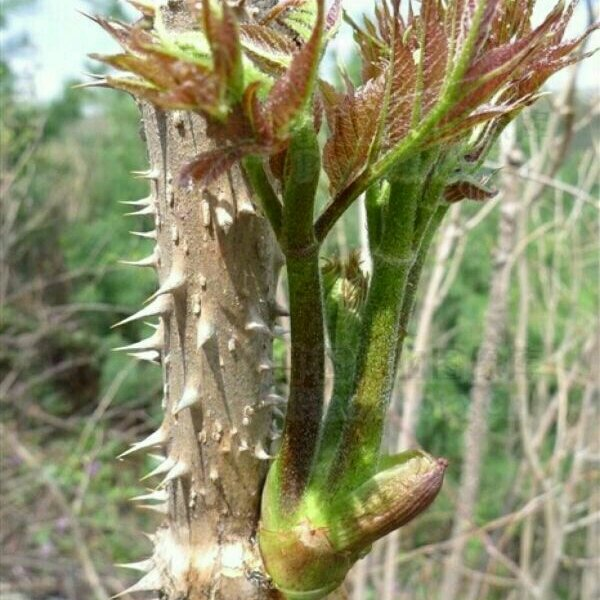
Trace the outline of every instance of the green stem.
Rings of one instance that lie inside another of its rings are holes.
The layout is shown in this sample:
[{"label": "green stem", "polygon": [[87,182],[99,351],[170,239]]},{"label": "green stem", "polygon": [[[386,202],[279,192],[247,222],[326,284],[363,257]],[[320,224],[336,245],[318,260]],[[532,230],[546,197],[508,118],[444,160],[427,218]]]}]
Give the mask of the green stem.
[{"label": "green stem", "polygon": [[424,266],[433,238],[449,208],[448,204],[441,204],[435,210],[421,239],[414,263],[411,268],[408,277],[400,315],[400,319],[398,331],[397,350],[397,360],[400,360],[404,343],[408,330],[408,325],[415,305],[416,295]]},{"label": "green stem", "polygon": [[365,204],[367,219],[367,227],[369,243],[369,247],[373,249],[377,247],[381,239],[383,224],[382,220],[383,214],[383,208],[389,203],[390,189],[390,185],[388,181],[384,180],[379,184],[373,184],[367,191],[365,197]]},{"label": "green stem", "polygon": [[282,238],[287,267],[291,332],[291,367],[288,406],[281,450],[277,462],[283,511],[289,514],[297,507],[308,482],[318,442],[324,397],[324,364],[325,348],[321,274],[318,259],[319,246],[314,236],[313,219],[315,198],[320,172],[320,156],[318,142],[312,125],[308,124],[295,133],[288,149],[285,181]]},{"label": "green stem", "polygon": [[[310,488],[319,489],[326,480],[327,471],[339,442],[347,415],[349,401],[353,391],[356,362],[356,351],[360,338],[360,316],[350,309],[339,306],[339,313],[333,325],[336,329],[336,341],[331,350],[331,358],[333,363],[335,376],[333,390],[322,430],[317,463],[319,467],[313,475]],[[340,339],[344,341],[338,345]]]},{"label": "green stem", "polygon": [[[344,332],[338,338],[348,339],[347,345],[338,350],[344,353],[342,357],[334,356],[335,377],[333,390],[322,431],[318,460],[319,472],[315,474],[315,483],[317,487],[326,479],[328,468],[339,443],[348,411],[348,407],[354,387],[354,378],[356,367],[356,352],[360,339],[360,331],[353,332],[354,323],[349,321],[360,317],[349,314],[343,314],[337,318],[336,327],[344,328]],[[375,248],[379,245],[383,225],[382,220],[383,208],[388,204],[390,193],[390,182],[384,181],[379,184],[374,184],[367,192],[365,200],[368,224],[369,244],[371,248]],[[358,329],[361,324],[355,324]]]},{"label": "green stem", "polygon": [[336,196],[327,206],[323,212],[318,218],[315,224],[315,234],[318,241],[322,243],[331,229],[353,202],[378,179],[372,177],[370,170],[366,170],[351,184]]},{"label": "green stem", "polygon": [[363,320],[363,333],[358,355],[355,392],[351,403],[347,420],[329,478],[332,489],[352,489],[372,475],[377,466],[385,416],[390,399],[396,368],[397,336],[404,293],[408,276],[414,261],[413,240],[419,194],[421,186],[417,161],[404,171],[402,180],[391,182],[390,200],[384,219],[384,230],[380,244],[373,254],[373,274]]},{"label": "green stem", "polygon": [[253,190],[259,198],[262,210],[269,221],[276,236],[279,239],[281,235],[283,215],[283,209],[280,201],[272,187],[270,182],[264,169],[263,159],[257,156],[249,156],[243,159],[244,170]]}]

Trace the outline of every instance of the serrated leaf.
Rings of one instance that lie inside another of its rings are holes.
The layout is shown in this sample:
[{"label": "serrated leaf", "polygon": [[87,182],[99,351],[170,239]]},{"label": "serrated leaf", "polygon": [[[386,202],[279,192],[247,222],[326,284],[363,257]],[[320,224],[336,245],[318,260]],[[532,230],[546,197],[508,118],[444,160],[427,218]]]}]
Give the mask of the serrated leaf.
[{"label": "serrated leaf", "polygon": [[477,201],[484,201],[492,198],[497,195],[497,191],[485,185],[485,183],[471,178],[467,178],[455,182],[446,187],[444,191],[444,200],[450,204],[458,202],[464,199],[469,199]]},{"label": "serrated leaf", "polygon": [[[332,195],[351,184],[365,168],[373,141],[377,132],[377,125],[383,100],[384,82],[382,78],[369,81],[366,85],[343,96],[334,96],[329,92],[324,98],[329,125],[332,134],[326,143],[323,154],[324,168],[328,175]],[[337,104],[331,106],[332,101]]]},{"label": "serrated leaf", "polygon": [[424,116],[438,100],[445,78],[449,56],[448,40],[444,28],[444,17],[438,0],[424,0],[422,5],[423,49],[422,53],[423,85],[423,92],[421,102],[421,112]]},{"label": "serrated leaf", "polygon": [[304,2],[298,3],[291,2],[295,6],[290,6],[288,10],[284,12],[280,18],[283,24],[291,29],[304,41],[308,40],[312,34],[315,24],[318,19],[319,5],[322,0],[304,0]]},{"label": "serrated leaf", "polygon": [[188,187],[193,181],[206,186],[213,182],[220,176],[229,170],[242,158],[246,155],[256,153],[259,149],[254,146],[249,144],[219,148],[202,153],[195,157],[191,162],[184,166],[180,174],[179,181],[180,185]]},{"label": "serrated leaf", "polygon": [[239,31],[238,24],[232,9],[226,1],[220,2],[221,14],[217,15],[216,11],[211,6],[210,0],[202,0],[202,14],[204,25],[204,32],[210,45],[213,61],[213,70],[218,80],[222,83],[224,91],[229,92],[236,99],[240,99],[243,89],[244,79]]},{"label": "serrated leaf", "polygon": [[263,25],[279,20],[283,16],[285,12],[291,9],[299,8],[306,4],[308,0],[281,0],[265,14],[262,20]]},{"label": "serrated leaf", "polygon": [[85,15],[99,25],[125,50],[130,50],[132,26],[116,20],[107,19],[97,16]]},{"label": "serrated leaf", "polygon": [[469,115],[459,120],[453,121],[446,125],[440,125],[432,136],[429,144],[437,144],[446,143],[459,138],[470,133],[476,127],[500,117],[515,113],[522,109],[525,104],[521,102],[496,105],[483,105]]},{"label": "serrated leaf", "polygon": [[279,137],[285,137],[293,121],[305,107],[311,95],[313,89],[321,53],[324,23],[324,0],[318,0],[318,6],[317,19],[311,36],[307,43],[296,53],[287,71],[275,84],[270,92],[267,102],[266,110],[271,116],[275,135]]},{"label": "serrated leaf", "polygon": [[105,80],[105,85],[114,89],[126,92],[136,98],[146,99],[151,102],[156,102],[160,94],[160,90],[151,84],[143,80],[130,77],[117,77],[107,76]]},{"label": "serrated leaf", "polygon": [[386,146],[393,146],[399,143],[410,131],[414,104],[416,96],[417,71],[412,52],[407,45],[401,39],[397,38],[395,43],[394,64],[388,113],[385,126],[386,140]]},{"label": "serrated leaf", "polygon": [[290,64],[297,47],[290,39],[274,29],[262,25],[244,24],[240,29],[242,46],[246,54],[261,68],[265,71],[277,75],[281,75]]},{"label": "serrated leaf", "polygon": [[159,89],[163,89],[168,88],[174,85],[174,81],[166,69],[157,60],[150,60],[144,56],[123,53],[114,55],[103,55],[91,54],[90,58],[94,59],[120,70],[136,74]]},{"label": "serrated leaf", "polygon": [[260,82],[254,82],[245,89],[243,101],[244,112],[257,138],[261,140],[265,143],[270,143],[273,139],[273,131],[271,121],[265,113],[263,105],[259,102],[258,94],[261,86]]}]

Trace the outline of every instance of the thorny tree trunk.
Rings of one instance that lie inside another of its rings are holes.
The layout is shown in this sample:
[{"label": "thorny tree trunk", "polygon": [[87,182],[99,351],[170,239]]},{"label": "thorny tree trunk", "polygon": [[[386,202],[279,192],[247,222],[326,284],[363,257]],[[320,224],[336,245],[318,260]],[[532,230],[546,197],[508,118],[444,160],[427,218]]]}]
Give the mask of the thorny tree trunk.
[{"label": "thorny tree trunk", "polygon": [[[159,293],[141,316],[160,316],[158,335],[164,331],[163,362],[165,420],[153,440],[163,446],[166,459],[156,471],[166,477],[165,491],[155,497],[167,497],[167,518],[154,537],[155,550],[148,573],[135,589],[160,590],[164,600],[198,599],[247,600],[271,597],[261,586],[261,564],[254,538],[259,513],[260,493],[266,469],[266,451],[270,443],[271,413],[267,399],[271,384],[270,361],[275,285],[279,260],[267,223],[254,212],[249,193],[240,171],[235,169],[206,188],[183,189],[176,184],[181,167],[198,153],[219,143],[208,138],[203,119],[186,113],[164,112],[143,104],[143,124],[150,162],[151,207],[155,207],[157,244],[154,255],[161,285]],[[167,26],[174,30],[188,30],[193,23],[183,1],[170,1],[162,8]]]},{"label": "thorny tree trunk", "polygon": [[476,362],[468,421],[463,444],[464,449],[463,453],[464,459],[456,504],[456,513],[451,537],[456,538],[446,562],[439,597],[444,600],[454,600],[459,592],[460,580],[460,568],[464,549],[467,539],[463,534],[472,524],[480,478],[480,473],[487,433],[487,421],[492,392],[492,386],[498,351],[505,330],[511,267],[510,257],[516,242],[519,201],[516,186],[517,179],[510,162],[513,153],[509,147],[504,153],[508,162],[504,185],[498,238],[494,261],[494,266],[482,340]]}]

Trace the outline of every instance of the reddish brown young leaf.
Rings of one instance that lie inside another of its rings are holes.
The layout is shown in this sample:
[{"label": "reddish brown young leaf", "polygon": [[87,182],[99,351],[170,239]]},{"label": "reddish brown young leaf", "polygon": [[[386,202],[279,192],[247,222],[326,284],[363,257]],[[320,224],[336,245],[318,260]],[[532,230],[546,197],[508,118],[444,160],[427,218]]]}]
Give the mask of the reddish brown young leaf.
[{"label": "reddish brown young leaf", "polygon": [[262,70],[275,76],[281,76],[289,65],[297,48],[296,44],[288,37],[274,29],[263,25],[249,24],[243,24],[240,28],[242,46],[247,56]]},{"label": "reddish brown young leaf", "polygon": [[292,8],[297,8],[301,7],[307,3],[307,0],[281,0],[275,4],[275,6],[266,13],[261,22],[265,24],[278,20],[288,10]]},{"label": "reddish brown young leaf", "polygon": [[289,68],[286,72],[275,84],[271,90],[267,102],[266,109],[272,120],[274,132],[277,137],[285,137],[292,122],[306,105],[312,91],[321,54],[324,23],[324,0],[318,0],[318,8],[317,19],[310,39],[295,55]]},{"label": "reddish brown young leaf", "polygon": [[[324,166],[329,178],[332,196],[351,183],[364,170],[377,129],[377,123],[380,115],[384,84],[383,78],[368,81],[363,87],[337,98],[330,93],[325,101],[329,124],[332,134],[325,145],[323,158]],[[335,106],[330,106],[333,99]]]},{"label": "reddish brown young leaf", "polygon": [[129,51],[131,48],[131,34],[133,27],[130,25],[114,20],[101,18],[103,17],[89,15],[84,13],[86,17],[87,17],[99,25],[125,50]]},{"label": "reddish brown young leaf", "polygon": [[257,149],[254,145],[249,144],[247,145],[242,145],[219,148],[199,154],[191,162],[184,166],[179,177],[179,183],[183,186],[187,186],[195,182],[207,185],[214,181],[221,175],[226,172],[237,162],[246,155],[254,153]]},{"label": "reddish brown young leaf", "polygon": [[560,12],[555,9],[545,20],[541,25],[525,37],[492,49],[472,63],[464,76],[463,97],[450,112],[443,122],[447,123],[463,117],[486,101],[509,81],[514,74],[522,66],[527,65],[527,61],[534,55],[544,38],[551,29],[560,19]]},{"label": "reddish brown young leaf", "polygon": [[247,87],[244,93],[243,102],[243,106],[244,112],[251,125],[256,137],[264,143],[269,144],[273,142],[273,131],[270,119],[265,113],[264,108],[258,98],[258,93],[261,86],[260,82],[255,82]]},{"label": "reddish brown young leaf", "polygon": [[[458,140],[463,136],[469,134],[475,127],[498,118],[516,113],[523,108],[524,102],[517,102],[498,105],[483,105],[466,117],[459,120],[450,122],[448,125],[438,127],[428,142],[429,145],[437,145]],[[525,99],[529,102],[529,96]]]},{"label": "reddish brown young leaf", "polygon": [[422,53],[423,69],[423,93],[421,111],[422,115],[426,115],[439,98],[446,72],[448,57],[448,41],[444,27],[444,16],[438,0],[423,0],[422,7],[423,47]]},{"label": "reddish brown young leaf", "polygon": [[344,94],[336,89],[332,84],[324,80],[319,80],[319,93],[325,115],[326,121],[331,130],[333,124],[335,120],[337,108],[342,101]]},{"label": "reddish brown young leaf", "polygon": [[513,37],[522,37],[530,33],[531,28],[530,25],[534,3],[529,0],[513,0],[513,1],[500,3],[492,21],[491,28],[486,44],[486,50],[494,46],[499,46],[508,43]]},{"label": "reddish brown young leaf", "polygon": [[375,9],[379,28],[365,16],[363,20],[364,24],[364,28],[359,27],[347,14],[344,19],[349,23],[353,30],[354,40],[359,47],[362,61],[362,77],[365,82],[378,76],[381,75],[391,55],[391,36],[389,29],[392,23],[391,17],[387,18],[385,11],[378,4]]},{"label": "reddish brown young leaf", "polygon": [[536,90],[540,88],[553,74],[570,65],[580,61],[594,54],[596,50],[579,55],[573,54],[574,50],[584,42],[592,32],[600,28],[600,23],[596,23],[588,28],[581,36],[564,43],[554,45],[537,53],[526,67],[517,72],[512,79],[512,84],[503,97],[510,98],[517,98],[532,94]]},{"label": "reddish brown young leaf", "polygon": [[498,192],[486,186],[484,182],[479,182],[470,180],[459,181],[452,184],[445,188],[444,193],[444,197],[445,201],[452,204],[460,201],[464,199],[469,199],[477,201],[484,201],[493,198]]},{"label": "reddish brown young leaf", "polygon": [[116,77],[108,76],[103,80],[94,83],[97,85],[101,85],[125,92],[138,99],[143,99],[153,103],[158,103],[161,91],[151,84],[142,80],[130,77]]},{"label": "reddish brown young leaf", "polygon": [[143,56],[131,54],[100,55],[91,53],[90,57],[106,64],[120,70],[136,74],[160,89],[167,89],[175,85],[174,79],[159,61],[150,59],[148,56]]},{"label": "reddish brown young leaf", "polygon": [[202,15],[204,23],[204,31],[210,46],[213,59],[213,70],[217,78],[223,84],[223,91],[227,90],[233,92],[235,98],[240,98],[243,84],[243,72],[238,24],[232,9],[226,1],[221,1],[221,17],[217,16],[210,6],[210,0],[202,0]]},{"label": "reddish brown young leaf", "polygon": [[416,93],[417,70],[414,62],[413,55],[408,46],[398,37],[395,43],[394,65],[389,110],[385,126],[386,138],[384,147],[392,147],[405,137],[410,130]]}]

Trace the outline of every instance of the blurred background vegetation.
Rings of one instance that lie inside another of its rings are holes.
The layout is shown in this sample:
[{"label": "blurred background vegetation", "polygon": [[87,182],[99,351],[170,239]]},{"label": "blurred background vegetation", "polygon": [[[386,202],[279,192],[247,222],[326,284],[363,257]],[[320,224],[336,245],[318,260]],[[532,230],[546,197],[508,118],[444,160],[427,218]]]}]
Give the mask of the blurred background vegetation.
[{"label": "blurred background vegetation", "polygon": [[[588,87],[570,99],[553,93],[520,119],[517,130],[518,163],[493,178],[502,193],[491,205],[457,204],[431,255],[390,420],[389,445],[397,446],[399,431],[426,449],[451,460],[446,486],[432,509],[401,533],[390,564],[388,544],[380,544],[352,575],[353,598],[436,598],[456,533],[455,505],[472,442],[479,442],[484,460],[476,469],[480,484],[460,558],[459,598],[533,598],[538,587],[550,595],[537,598],[595,599],[600,568],[598,408],[599,231],[598,218],[598,91]],[[29,40],[17,34],[4,36],[0,66],[2,243],[0,263],[0,409],[1,413],[0,596],[5,600],[105,598],[122,590],[130,577],[114,564],[139,560],[150,548],[142,533],[156,528],[155,516],[133,511],[130,498],[145,491],[138,478],[144,467],[133,459],[119,463],[114,457],[159,421],[161,389],[160,371],[151,365],[135,364],[110,349],[140,340],[144,324],[111,331],[110,326],[144,301],[155,285],[153,274],[119,265],[118,261],[148,255],[151,242],[127,233],[140,226],[123,216],[125,202],[146,196],[146,186],[129,173],[146,166],[135,103],[114,93],[74,90],[69,81],[59,96],[42,103],[12,66],[11,56],[27,51]],[[498,249],[503,198],[529,199],[518,212],[510,257],[510,285],[506,292],[507,313],[500,326],[483,414],[473,415],[474,373],[481,364],[493,279],[500,269]],[[326,251],[333,255],[360,247],[360,220],[355,210],[333,234]],[[7,0],[0,7],[0,27],[9,35],[12,14],[35,1]],[[416,431],[402,429],[404,395],[415,397],[418,414]],[[93,9],[120,14],[121,3],[89,1]],[[483,434],[464,440],[467,422],[480,418]],[[565,113],[552,139],[547,139],[547,123],[560,109]],[[553,161],[553,151],[564,143],[569,149]],[[285,346],[275,348],[284,370]],[[400,583],[390,589],[390,568]]]}]

